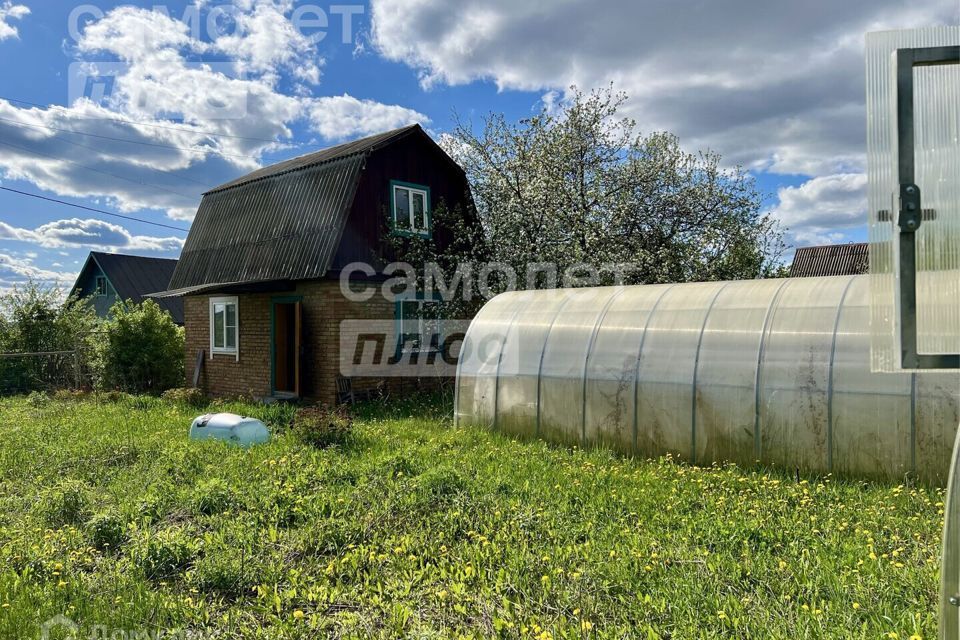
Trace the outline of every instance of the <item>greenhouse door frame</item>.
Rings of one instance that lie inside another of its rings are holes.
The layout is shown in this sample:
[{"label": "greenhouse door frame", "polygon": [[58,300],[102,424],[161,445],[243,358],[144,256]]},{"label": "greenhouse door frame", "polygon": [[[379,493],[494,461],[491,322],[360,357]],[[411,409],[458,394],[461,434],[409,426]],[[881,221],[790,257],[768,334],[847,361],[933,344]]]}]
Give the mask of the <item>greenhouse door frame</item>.
[{"label": "greenhouse door frame", "polygon": [[960,369],[960,354],[919,354],[917,332],[916,233],[925,218],[935,219],[936,213],[923,211],[920,190],[915,183],[914,100],[914,67],[960,64],[960,46],[942,46],[898,49],[896,53],[896,95],[898,156],[899,208],[898,222],[899,274],[899,332],[902,369]]}]

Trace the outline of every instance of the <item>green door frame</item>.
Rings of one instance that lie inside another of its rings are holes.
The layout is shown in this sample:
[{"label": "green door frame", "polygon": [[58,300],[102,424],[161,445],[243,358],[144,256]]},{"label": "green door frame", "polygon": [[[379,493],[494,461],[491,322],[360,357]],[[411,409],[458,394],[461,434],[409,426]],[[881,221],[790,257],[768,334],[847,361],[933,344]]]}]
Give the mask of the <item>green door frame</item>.
[{"label": "green door frame", "polygon": [[270,304],[270,391],[271,395],[276,395],[276,349],[275,345],[276,329],[276,316],[275,307],[279,304],[287,304],[302,303],[304,296],[296,295],[290,295],[286,296],[272,296]]}]

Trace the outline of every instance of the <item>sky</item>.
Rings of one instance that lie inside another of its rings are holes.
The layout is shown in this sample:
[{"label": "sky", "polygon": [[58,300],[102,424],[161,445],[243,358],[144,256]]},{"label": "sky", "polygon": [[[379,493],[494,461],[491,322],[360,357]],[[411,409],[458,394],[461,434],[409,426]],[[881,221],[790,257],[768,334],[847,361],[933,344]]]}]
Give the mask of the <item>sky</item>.
[{"label": "sky", "polygon": [[866,209],[863,34],[870,31],[960,23],[959,0],[808,0],[802,3],[700,0],[371,0],[367,2],[300,0],[161,0],[131,4],[50,0],[0,0],[0,188],[0,214],[0,292],[30,280],[70,287],[90,249],[176,258],[203,191],[262,166],[350,139],[419,121],[435,138],[450,130],[456,117],[478,124],[489,111],[519,120],[564,97],[573,85],[585,90],[612,85],[630,96],[624,109],[643,132],[666,130],[677,134],[686,150],[715,150],[728,166],[739,165],[749,170],[766,196],[766,210],[784,225],[790,246],[865,240]]}]

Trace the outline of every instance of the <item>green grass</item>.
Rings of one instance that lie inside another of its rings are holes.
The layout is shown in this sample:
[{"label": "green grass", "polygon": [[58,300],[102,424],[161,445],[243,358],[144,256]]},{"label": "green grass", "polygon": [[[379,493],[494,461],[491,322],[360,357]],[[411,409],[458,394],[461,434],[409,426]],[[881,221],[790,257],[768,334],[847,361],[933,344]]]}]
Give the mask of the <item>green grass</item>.
[{"label": "green grass", "polygon": [[[624,638],[838,638],[935,637],[942,494],[937,490],[811,478],[725,466],[700,469],[663,460],[628,460],[603,451],[570,450],[453,427],[439,404],[422,401],[361,409],[352,443],[322,450],[304,446],[288,431],[250,451],[186,440],[187,426],[199,410],[150,398],[66,401],[17,398],[0,401],[0,638],[36,638],[41,622],[61,612],[82,624],[85,637],[98,624],[107,637],[140,638],[134,632],[172,630],[219,632],[218,638],[421,637]],[[290,418],[290,408],[224,404],[216,408],[256,416],[281,429]]]}]

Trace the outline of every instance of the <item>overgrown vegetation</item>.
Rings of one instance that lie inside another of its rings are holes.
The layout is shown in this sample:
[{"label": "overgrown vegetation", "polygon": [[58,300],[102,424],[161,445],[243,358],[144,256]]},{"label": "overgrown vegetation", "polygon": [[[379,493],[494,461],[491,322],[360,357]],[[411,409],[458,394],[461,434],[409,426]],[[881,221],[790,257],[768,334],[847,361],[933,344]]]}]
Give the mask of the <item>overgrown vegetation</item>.
[{"label": "overgrown vegetation", "polygon": [[171,388],[182,386],[184,379],[184,331],[174,323],[169,313],[163,310],[151,299],[138,304],[118,302],[112,308],[110,317],[103,322],[101,330],[95,341],[97,381],[100,387],[136,393],[159,393]]},{"label": "overgrown vegetation", "polygon": [[[95,624],[118,637],[163,630],[218,631],[223,638],[412,637],[603,638],[827,638],[936,637],[937,564],[943,515],[941,491],[809,477],[724,466],[697,468],[662,460],[628,460],[600,450],[564,449],[451,426],[448,398],[439,404],[413,398],[386,407],[358,406],[350,447],[305,447],[291,426],[295,407],[221,402],[199,409],[153,397],[97,394],[29,402],[24,396],[0,400],[0,638],[39,638],[41,622],[61,613],[78,622],[87,636]],[[264,419],[279,434],[270,443],[247,449],[187,440],[188,425],[199,411],[231,411]]]},{"label": "overgrown vegetation", "polygon": [[0,355],[0,390],[0,394],[22,392],[80,390],[94,387],[104,390],[157,394],[184,383],[184,331],[176,326],[169,314],[150,299],[136,305],[130,301],[114,305],[109,319],[101,320],[84,300],[66,299],[58,288],[28,283],[0,297]]}]

